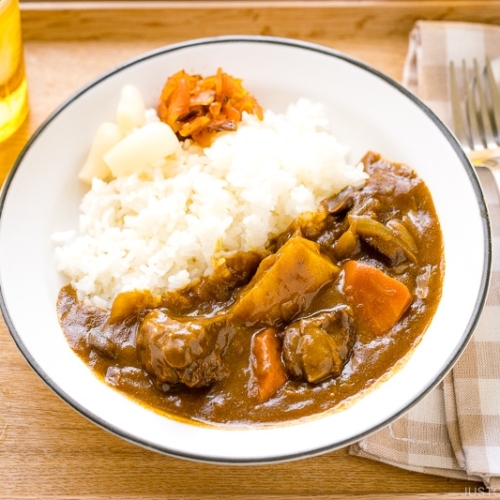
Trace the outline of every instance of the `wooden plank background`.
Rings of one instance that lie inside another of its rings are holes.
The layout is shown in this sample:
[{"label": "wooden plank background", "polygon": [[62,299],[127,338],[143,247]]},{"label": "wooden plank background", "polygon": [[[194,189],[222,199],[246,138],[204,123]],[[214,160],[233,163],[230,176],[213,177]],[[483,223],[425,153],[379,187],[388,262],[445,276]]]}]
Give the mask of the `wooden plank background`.
[{"label": "wooden plank background", "polygon": [[[500,24],[500,2],[493,0],[407,0],[343,1],[327,0],[293,1],[285,0],[263,1],[236,0],[138,1],[125,2],[118,0],[110,2],[82,1],[76,2],[63,2],[23,1],[25,35],[40,40],[137,39],[163,38],[168,34],[168,38],[181,39],[228,34],[249,34],[290,37],[311,40],[328,40],[350,38],[362,38],[366,41],[371,37],[406,37],[418,19],[451,20]],[[47,10],[53,14],[44,16],[43,12]],[[105,10],[110,15],[102,15]]]}]

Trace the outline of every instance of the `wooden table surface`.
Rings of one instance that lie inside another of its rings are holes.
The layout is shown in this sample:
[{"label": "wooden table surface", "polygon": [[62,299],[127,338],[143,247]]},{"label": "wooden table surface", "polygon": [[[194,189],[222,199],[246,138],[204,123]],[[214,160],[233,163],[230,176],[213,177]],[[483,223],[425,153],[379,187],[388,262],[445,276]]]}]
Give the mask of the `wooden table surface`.
[{"label": "wooden table surface", "polygon": [[[90,499],[131,498],[208,499],[293,498],[336,499],[359,496],[365,499],[424,498],[452,499],[484,495],[480,484],[414,473],[373,461],[350,456],[347,447],[318,457],[290,463],[254,466],[223,466],[195,463],[157,454],[121,440],[89,422],[59,399],[33,372],[12,341],[4,322],[0,319],[0,499],[55,498]],[[326,45],[358,58],[400,81],[411,28],[417,19],[448,19],[500,24],[500,4],[494,0],[450,1],[315,1],[293,2],[282,0],[273,2],[232,1],[98,2],[22,2],[22,15],[31,109],[28,119],[15,135],[0,145],[0,184],[4,181],[17,156],[33,132],[58,105],[80,87],[103,72],[128,59],[159,46],[192,38],[225,34],[260,34],[297,38]]]}]

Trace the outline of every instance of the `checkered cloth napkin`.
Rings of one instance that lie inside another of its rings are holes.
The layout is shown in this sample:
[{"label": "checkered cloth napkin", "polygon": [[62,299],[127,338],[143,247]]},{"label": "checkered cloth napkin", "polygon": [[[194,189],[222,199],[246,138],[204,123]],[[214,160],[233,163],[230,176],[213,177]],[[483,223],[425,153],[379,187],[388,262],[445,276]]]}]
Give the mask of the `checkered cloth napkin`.
[{"label": "checkered cloth napkin", "polygon": [[[479,170],[480,176],[490,213],[493,237],[493,274],[486,305],[470,342],[459,360],[440,385],[400,418],[385,428],[353,445],[350,450],[351,454],[366,457],[410,470],[449,477],[481,481],[491,490],[500,491],[500,196],[490,172]],[[500,58],[500,27],[466,23],[420,21],[416,23],[411,35],[403,77],[403,84],[426,102],[448,125],[451,121],[451,111],[448,92],[448,66],[450,59],[460,63],[463,58],[470,62],[476,57],[480,66],[487,59]]]}]

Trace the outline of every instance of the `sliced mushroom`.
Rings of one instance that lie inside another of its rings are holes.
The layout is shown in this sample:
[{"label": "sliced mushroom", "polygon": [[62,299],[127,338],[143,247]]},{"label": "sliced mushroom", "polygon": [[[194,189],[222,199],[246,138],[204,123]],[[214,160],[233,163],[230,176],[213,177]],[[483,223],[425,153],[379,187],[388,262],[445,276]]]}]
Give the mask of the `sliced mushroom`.
[{"label": "sliced mushroom", "polygon": [[392,230],[395,235],[405,246],[409,252],[416,256],[418,252],[418,247],[413,237],[405,225],[401,221],[394,219],[388,221],[386,225]]},{"label": "sliced mushroom", "polygon": [[334,246],[334,251],[337,258],[342,259],[350,256],[354,254],[359,247],[359,236],[349,229],[343,233],[335,243]]},{"label": "sliced mushroom", "polygon": [[409,232],[404,233],[401,227],[403,225],[393,220],[391,228],[385,225],[369,216],[364,215],[360,216],[353,215],[349,215],[348,219],[350,223],[350,230],[358,235],[368,244],[390,259],[391,263],[395,265],[400,263],[405,260],[415,263],[417,262],[417,249],[414,241]]},{"label": "sliced mushroom", "polygon": [[118,354],[118,349],[115,343],[99,328],[91,328],[88,332],[87,337],[87,341],[90,346],[95,349],[100,353],[105,356],[112,359],[116,359]]},{"label": "sliced mushroom", "polygon": [[356,190],[351,186],[349,186],[334,196],[325,199],[321,202],[320,207],[327,212],[334,215],[345,213],[351,209],[354,205],[355,199],[355,194]]}]

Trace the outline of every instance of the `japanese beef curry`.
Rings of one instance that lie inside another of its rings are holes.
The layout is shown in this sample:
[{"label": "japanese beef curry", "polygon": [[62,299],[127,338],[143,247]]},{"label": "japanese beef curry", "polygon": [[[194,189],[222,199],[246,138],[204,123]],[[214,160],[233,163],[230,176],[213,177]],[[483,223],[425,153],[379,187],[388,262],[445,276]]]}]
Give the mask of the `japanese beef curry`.
[{"label": "japanese beef curry", "polygon": [[146,289],[118,294],[110,312],[79,302],[71,286],[63,287],[58,298],[58,316],[70,346],[87,365],[108,384],[145,405],[173,417],[208,424],[259,424],[285,422],[333,409],[365,391],[384,375],[389,374],[420,340],[432,318],[440,298],[444,268],[442,236],[430,193],[421,179],[408,166],[392,163],[371,152],[362,160],[370,179],[359,189],[349,187],[322,202],[317,211],[304,213],[270,243],[266,253],[242,252],[219,260],[212,273],[181,289],[154,296]]}]

